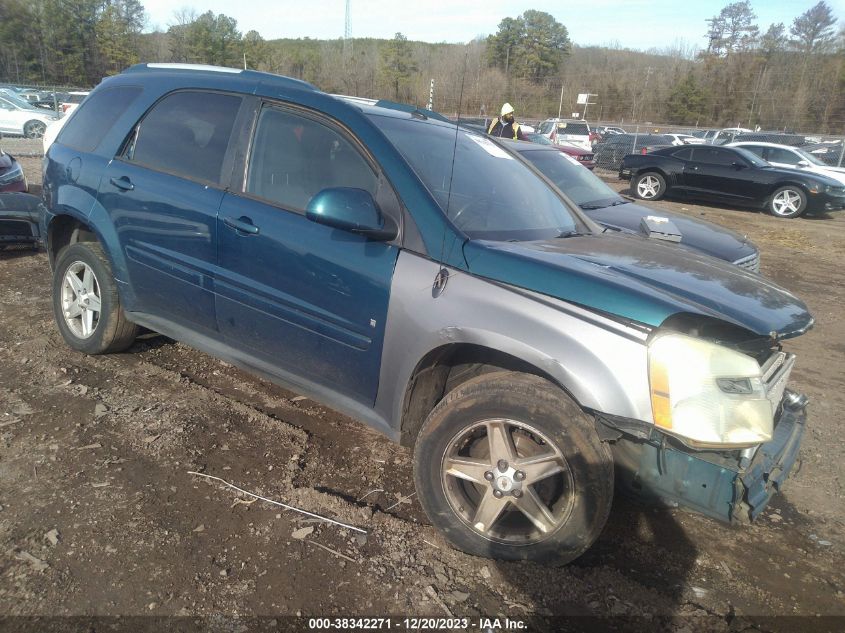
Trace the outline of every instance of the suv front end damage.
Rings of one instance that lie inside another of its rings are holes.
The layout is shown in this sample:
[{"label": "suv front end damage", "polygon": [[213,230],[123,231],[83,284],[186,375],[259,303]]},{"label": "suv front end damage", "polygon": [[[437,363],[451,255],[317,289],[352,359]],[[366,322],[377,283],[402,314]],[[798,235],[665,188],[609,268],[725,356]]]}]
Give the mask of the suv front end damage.
[{"label": "suv front end damage", "polygon": [[[621,431],[612,446],[617,469],[617,484],[622,490],[644,499],[670,506],[684,506],[716,519],[728,522],[747,522],[755,519],[768,504],[773,494],[781,489],[797,459],[806,423],[807,396],[788,390],[786,385],[795,362],[795,355],[784,352],[777,346],[764,351],[758,347],[757,354],[746,356],[750,360],[757,359],[760,373],[749,371],[750,378],[711,378],[718,389],[700,393],[687,392],[688,398],[675,403],[676,382],[671,387],[673,404],[670,410],[655,400],[655,425],[633,433],[625,431],[619,422],[599,417],[600,422]],[[696,385],[696,370],[688,357],[683,357],[683,368],[688,375],[680,381],[683,386]],[[709,430],[710,423],[722,430],[724,445],[710,441],[702,429]],[[744,418],[752,430],[733,427],[728,418]],[[689,413],[691,407],[693,414],[685,420],[672,419],[671,412]],[[769,405],[771,424],[754,409],[764,409]],[[723,358],[711,363],[724,368],[732,368]],[[742,445],[743,436],[753,439],[756,435],[760,440]],[[670,391],[669,382],[661,381],[656,387]],[[721,404],[711,395],[717,391],[726,404]],[[738,351],[736,344],[722,348]],[[669,423],[662,423],[661,416],[669,416]],[[696,399],[704,400],[703,405],[696,404]]]},{"label": "suv front end damage", "polygon": [[797,459],[806,421],[806,397],[787,390],[781,403],[771,440],[756,447],[732,452],[694,451],[667,435],[656,433],[649,439],[622,437],[611,445],[617,469],[617,484],[622,490],[646,500],[672,506],[684,506],[721,521],[743,523],[755,519],[767,505],[775,492],[781,490]]}]

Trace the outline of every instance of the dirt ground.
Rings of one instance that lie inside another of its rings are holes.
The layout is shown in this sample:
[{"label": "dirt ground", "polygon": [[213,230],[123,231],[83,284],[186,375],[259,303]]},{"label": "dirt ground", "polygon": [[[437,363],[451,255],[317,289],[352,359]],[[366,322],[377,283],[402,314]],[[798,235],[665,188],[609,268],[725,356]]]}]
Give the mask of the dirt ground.
[{"label": "dirt ground", "polygon": [[[733,528],[686,511],[649,508],[618,498],[605,531],[589,553],[565,568],[477,559],[452,550],[429,524],[414,496],[410,452],[347,418],[171,340],[149,334],[125,354],[89,358],[66,348],[54,326],[50,305],[50,275],[46,254],[20,250],[0,253],[0,615],[396,615],[593,615],[634,616],[681,630],[807,630],[813,621],[766,616],[845,615],[845,524],[843,440],[845,388],[845,212],[829,218],[785,220],[750,212],[660,201],[653,206],[700,217],[747,233],[762,250],[762,273],[804,298],[818,321],[813,331],[785,345],[799,356],[791,385],[810,396],[809,421],[797,471],[756,524]],[[249,504],[242,495],[187,471],[217,475],[246,489],[363,528],[365,536],[258,501]],[[41,161],[24,157],[24,167],[37,189]]]}]

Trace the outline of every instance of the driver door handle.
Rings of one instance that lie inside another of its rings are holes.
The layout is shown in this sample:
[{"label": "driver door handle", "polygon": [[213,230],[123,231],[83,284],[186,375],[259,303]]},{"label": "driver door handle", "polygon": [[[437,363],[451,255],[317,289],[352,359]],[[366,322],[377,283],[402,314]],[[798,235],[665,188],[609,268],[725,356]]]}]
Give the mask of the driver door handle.
[{"label": "driver door handle", "polygon": [[224,224],[238,232],[254,235],[259,233],[260,231],[259,227],[253,224],[250,218],[243,216],[239,218],[225,217],[223,219]]},{"label": "driver door handle", "polygon": [[110,178],[110,183],[114,186],[124,191],[130,191],[134,189],[134,185],[127,176],[121,176],[120,178],[114,177]]}]

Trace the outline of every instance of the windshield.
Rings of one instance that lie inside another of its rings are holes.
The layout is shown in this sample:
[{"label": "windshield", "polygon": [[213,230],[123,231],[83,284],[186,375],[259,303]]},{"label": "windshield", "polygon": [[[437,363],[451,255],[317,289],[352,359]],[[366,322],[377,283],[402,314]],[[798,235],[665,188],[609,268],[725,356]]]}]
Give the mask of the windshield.
[{"label": "windshield", "polygon": [[573,135],[589,135],[589,128],[587,123],[579,122],[559,122],[557,125],[558,133]]},{"label": "windshield", "polygon": [[793,148],[803,159],[815,165],[825,167],[829,166],[815,156],[799,148]]},{"label": "windshield", "polygon": [[530,142],[539,144],[544,145],[553,145],[552,141],[545,136],[541,134],[535,133],[528,133],[527,138]]},{"label": "windshield", "polygon": [[585,209],[591,209],[602,208],[617,203],[625,203],[623,199],[604,182],[584,167],[560,152],[534,150],[522,152],[523,157],[532,163],[562,191],[581,207]]},{"label": "windshield", "polygon": [[371,115],[372,119],[408,162],[444,212],[460,230],[472,239],[503,241],[549,239],[587,231],[586,227],[559,196],[528,167],[487,137],[460,129],[457,133],[457,144],[454,159],[454,173],[450,190],[450,176],[456,137],[455,128],[413,120]]},{"label": "windshield", "polygon": [[10,91],[4,90],[0,90],[0,96],[7,101],[20,108],[30,110],[34,109],[31,103],[21,98]]},{"label": "windshield", "polygon": [[758,167],[767,166],[770,164],[757,155],[752,152],[741,147],[734,147],[733,149],[736,151],[744,158],[753,166]]}]

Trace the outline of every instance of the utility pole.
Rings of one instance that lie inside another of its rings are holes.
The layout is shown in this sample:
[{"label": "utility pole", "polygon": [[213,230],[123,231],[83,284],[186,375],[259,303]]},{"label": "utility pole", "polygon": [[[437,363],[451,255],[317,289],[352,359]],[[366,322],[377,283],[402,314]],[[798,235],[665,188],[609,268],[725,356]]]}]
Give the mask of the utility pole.
[{"label": "utility pole", "polygon": [[562,103],[564,90],[564,86],[562,83],[561,89],[559,107],[558,119],[562,118],[561,117],[562,111]]},{"label": "utility pole", "polygon": [[[653,68],[650,65],[647,69],[646,79],[645,79],[643,91],[644,92],[646,91]],[[632,112],[632,121],[636,121],[636,106],[637,108],[636,98],[635,98],[633,107]]]},{"label": "utility pole", "polygon": [[433,110],[433,105],[434,85],[434,81],[433,77],[430,81],[430,91],[428,104],[427,109],[431,111]]}]

